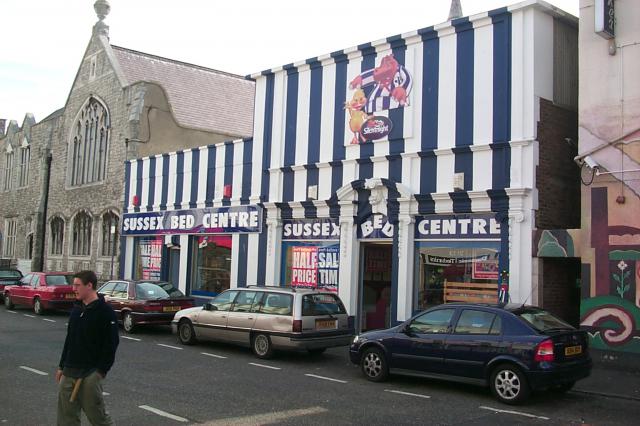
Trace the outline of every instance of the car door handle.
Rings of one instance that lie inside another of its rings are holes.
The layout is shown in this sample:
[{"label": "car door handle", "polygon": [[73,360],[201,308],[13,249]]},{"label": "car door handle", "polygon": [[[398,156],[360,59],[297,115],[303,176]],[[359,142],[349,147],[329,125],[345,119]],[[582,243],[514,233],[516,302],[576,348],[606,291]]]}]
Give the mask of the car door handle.
[{"label": "car door handle", "polygon": [[255,318],[251,317],[248,317],[248,320],[252,320]]}]

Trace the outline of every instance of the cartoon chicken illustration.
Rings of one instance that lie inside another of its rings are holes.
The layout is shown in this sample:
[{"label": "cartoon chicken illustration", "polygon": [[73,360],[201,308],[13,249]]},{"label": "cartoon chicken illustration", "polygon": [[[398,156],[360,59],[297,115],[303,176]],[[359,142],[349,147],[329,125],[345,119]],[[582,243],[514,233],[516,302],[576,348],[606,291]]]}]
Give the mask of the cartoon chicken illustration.
[{"label": "cartoon chicken illustration", "polygon": [[362,89],[356,89],[351,100],[345,103],[345,109],[348,110],[350,117],[349,126],[354,135],[354,136],[350,143],[353,144],[359,144],[361,140],[361,128],[364,122],[368,119],[368,115],[361,109],[367,104],[367,99]]}]

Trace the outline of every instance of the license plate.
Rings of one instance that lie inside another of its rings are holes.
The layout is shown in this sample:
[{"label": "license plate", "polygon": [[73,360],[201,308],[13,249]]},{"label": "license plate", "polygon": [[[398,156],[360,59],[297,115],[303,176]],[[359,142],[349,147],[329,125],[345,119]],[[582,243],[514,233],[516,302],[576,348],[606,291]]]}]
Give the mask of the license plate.
[{"label": "license plate", "polygon": [[569,356],[581,354],[582,352],[582,346],[580,345],[576,346],[565,347],[565,356]]},{"label": "license plate", "polygon": [[316,329],[320,330],[325,329],[336,329],[337,327],[337,321],[335,320],[316,320],[315,325],[316,323]]},{"label": "license plate", "polygon": [[71,293],[73,294],[66,294],[65,297],[67,299],[75,299],[76,295],[75,297],[75,294]]},{"label": "license plate", "polygon": [[176,312],[180,310],[180,306],[165,306],[164,308],[163,306],[163,311],[166,312]]}]

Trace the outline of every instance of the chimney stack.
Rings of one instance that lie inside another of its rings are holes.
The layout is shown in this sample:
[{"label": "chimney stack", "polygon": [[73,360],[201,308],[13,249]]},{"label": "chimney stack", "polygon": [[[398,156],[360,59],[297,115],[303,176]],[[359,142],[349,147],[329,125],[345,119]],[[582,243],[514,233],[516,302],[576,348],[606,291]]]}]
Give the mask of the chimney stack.
[{"label": "chimney stack", "polygon": [[463,16],[461,7],[460,0],[452,0],[451,3],[449,15],[448,19],[449,21],[455,19],[460,18]]}]

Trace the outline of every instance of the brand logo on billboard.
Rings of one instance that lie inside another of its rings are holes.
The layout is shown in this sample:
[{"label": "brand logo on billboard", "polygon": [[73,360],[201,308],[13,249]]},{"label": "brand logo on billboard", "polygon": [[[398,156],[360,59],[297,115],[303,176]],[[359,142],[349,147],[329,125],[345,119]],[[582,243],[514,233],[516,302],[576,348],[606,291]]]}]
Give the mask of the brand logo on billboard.
[{"label": "brand logo on billboard", "polygon": [[388,118],[381,116],[374,116],[366,121],[361,128],[362,137],[368,141],[381,139],[387,136],[391,132],[392,128],[392,122]]}]

